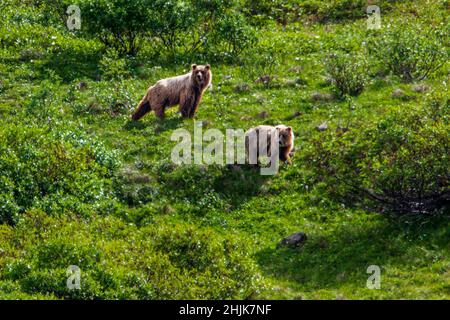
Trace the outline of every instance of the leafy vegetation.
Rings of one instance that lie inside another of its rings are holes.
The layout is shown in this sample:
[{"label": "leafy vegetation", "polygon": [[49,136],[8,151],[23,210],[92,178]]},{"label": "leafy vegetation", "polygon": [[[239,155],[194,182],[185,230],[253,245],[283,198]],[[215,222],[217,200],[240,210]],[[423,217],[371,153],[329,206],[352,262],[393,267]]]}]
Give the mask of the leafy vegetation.
[{"label": "leafy vegetation", "polygon": [[386,65],[387,69],[407,82],[424,80],[431,73],[439,69],[448,59],[449,53],[447,48],[442,45],[449,42],[448,36],[449,32],[448,25],[436,25],[426,26],[421,23],[415,24],[400,20],[398,23],[386,25],[386,30],[380,36],[373,39],[371,50],[381,63]]},{"label": "leafy vegetation", "polygon": [[[450,294],[449,204],[448,1],[372,1],[381,7],[382,29],[368,31],[365,16],[367,2],[349,0],[205,1],[81,1],[81,30],[67,30],[67,1],[8,0],[0,2],[0,299],[266,299],[347,299],[448,298]],[[206,129],[248,128],[260,124],[293,126],[296,142],[292,165],[283,165],[275,176],[261,176],[258,170],[244,166],[174,165],[170,159],[172,131],[182,128],[192,132],[196,121],[201,121]],[[172,108],[163,122],[150,114],[138,122],[130,121],[131,113],[148,86],[159,79],[187,72],[192,63],[212,63],[213,89],[205,93],[195,120],[182,120]],[[371,290],[366,287],[368,265],[381,266],[381,290]],[[277,246],[281,239],[301,230],[309,238],[300,248]],[[67,268],[74,264],[81,269],[81,290],[67,288]]]},{"label": "leafy vegetation", "polygon": [[311,169],[315,172],[314,176],[318,183],[325,183],[327,189],[324,194],[339,194],[342,199],[346,197],[354,204],[366,198],[376,203],[378,211],[425,214],[442,212],[449,209],[449,159],[448,150],[449,146],[448,97],[443,97],[428,103],[421,107],[406,111],[402,108],[389,110],[380,120],[376,120],[361,127],[343,128],[329,133],[330,137],[325,140],[320,138],[314,141],[305,162],[312,164]]},{"label": "leafy vegetation", "polygon": [[[96,0],[94,1],[79,1],[78,5],[83,15],[82,20],[85,27],[79,32],[88,37],[93,37],[101,42],[106,48],[114,48],[120,56],[130,55],[135,56],[145,43],[151,43],[149,47],[155,51],[165,50],[170,53],[170,59],[176,54],[191,54],[200,51],[211,56],[212,52],[220,52],[224,55],[236,56],[256,38],[253,31],[234,1],[224,0],[205,1],[201,0],[180,1],[144,0],[131,1],[117,0],[112,1]],[[57,0],[43,5],[44,10],[49,10],[59,14],[72,3],[66,0]]]},{"label": "leafy vegetation", "polygon": [[326,68],[331,81],[334,86],[334,90],[337,96],[341,98],[345,97],[347,95],[353,96],[358,95],[362,92],[367,81],[367,63],[364,56],[352,55],[339,55],[331,54],[326,61]]}]

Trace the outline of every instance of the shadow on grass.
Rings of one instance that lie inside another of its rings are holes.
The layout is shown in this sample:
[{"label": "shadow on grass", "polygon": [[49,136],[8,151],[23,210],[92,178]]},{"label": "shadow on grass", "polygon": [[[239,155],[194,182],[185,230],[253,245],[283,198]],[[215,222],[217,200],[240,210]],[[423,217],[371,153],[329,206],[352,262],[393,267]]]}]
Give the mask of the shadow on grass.
[{"label": "shadow on grass", "polygon": [[49,78],[49,72],[52,72],[61,78],[63,82],[68,83],[76,79],[85,78],[89,78],[94,80],[98,80],[100,76],[99,66],[99,62],[101,58],[101,53],[97,51],[81,50],[75,50],[72,48],[62,49],[44,57],[42,62],[37,66],[37,70],[43,79]]},{"label": "shadow on grass", "polygon": [[259,251],[256,255],[256,259],[264,274],[275,278],[293,283],[295,288],[306,291],[333,288],[338,288],[346,283],[355,283],[364,290],[368,276],[367,269],[369,265],[379,265],[382,273],[384,267],[401,266],[420,266],[429,267],[435,258],[436,250],[447,249],[450,236],[449,221],[442,221],[429,225],[425,228],[417,227],[406,229],[404,224],[398,221],[394,222],[389,219],[380,218],[376,223],[362,223],[357,226],[353,225],[342,226],[325,235],[311,235],[303,247],[295,248],[282,247],[278,248],[269,248]]},{"label": "shadow on grass", "polygon": [[260,167],[249,165],[229,165],[224,167],[221,175],[216,176],[213,184],[214,188],[223,199],[226,199],[227,203],[231,206],[230,209],[234,209],[248,201],[248,199],[258,195],[262,187],[270,180],[271,176],[269,175],[260,175]]},{"label": "shadow on grass", "polygon": [[157,133],[160,132],[177,129],[183,121],[182,117],[175,116],[166,118],[163,120],[154,117],[153,113],[149,113],[146,117],[153,117],[153,119],[146,119],[144,118],[138,121],[132,120],[130,115],[130,120],[126,122],[122,129],[129,131],[137,130],[139,131],[144,130],[148,127],[155,127],[155,130]]},{"label": "shadow on grass", "polygon": [[195,208],[200,212],[207,212],[214,207],[230,211],[243,204],[250,198],[257,196],[264,185],[271,177],[261,175],[258,168],[246,165],[227,165],[225,166],[213,165],[206,166],[193,164],[180,166],[171,165],[171,168],[161,168],[160,181],[158,182],[165,184],[165,188],[176,202],[188,200],[190,203],[195,204]]}]

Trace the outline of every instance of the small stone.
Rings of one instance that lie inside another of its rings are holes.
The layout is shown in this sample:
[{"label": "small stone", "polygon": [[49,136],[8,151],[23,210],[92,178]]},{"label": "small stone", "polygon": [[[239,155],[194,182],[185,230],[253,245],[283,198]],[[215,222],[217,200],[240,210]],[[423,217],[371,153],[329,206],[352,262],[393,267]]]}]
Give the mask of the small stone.
[{"label": "small stone", "polygon": [[293,66],[295,67],[291,67],[289,70],[289,72],[298,73],[299,73],[304,69],[300,66]]},{"label": "small stone", "polygon": [[87,88],[87,83],[83,81],[82,81],[78,83],[76,87],[77,87],[78,90],[83,90]]},{"label": "small stone", "polygon": [[336,132],[339,133],[344,133],[350,130],[349,129],[348,127],[340,127],[340,126],[336,128]]},{"label": "small stone", "polygon": [[429,90],[430,87],[428,85],[424,84],[417,84],[412,87],[412,91],[416,92],[417,93],[423,93]]},{"label": "small stone", "polygon": [[279,245],[290,246],[298,247],[299,246],[304,243],[307,239],[307,235],[305,233],[301,232],[297,232],[288,237],[285,238],[280,241]]},{"label": "small stone", "polygon": [[328,129],[328,126],[326,122],[324,122],[315,128],[319,131],[324,131]]},{"label": "small stone", "polygon": [[166,205],[163,206],[162,210],[163,214],[173,214],[175,211],[171,206],[166,204]]},{"label": "small stone", "polygon": [[332,95],[328,93],[313,92],[311,96],[311,99],[314,101],[326,101],[326,102],[334,100],[333,99],[333,95]]},{"label": "small stone", "polygon": [[262,83],[266,85],[273,79],[268,75],[263,75],[265,76],[262,76],[254,82],[258,83]]},{"label": "small stone", "polygon": [[266,119],[269,115],[267,111],[264,111],[260,112],[257,116],[257,117],[262,119]]},{"label": "small stone", "polygon": [[241,83],[237,84],[234,88],[234,92],[239,93],[243,92],[247,92],[250,91],[250,86],[246,83]]},{"label": "small stone", "polygon": [[296,78],[295,79],[295,83],[298,85],[306,85],[307,83],[307,81],[305,79],[298,77]]},{"label": "small stone", "polygon": [[325,83],[330,85],[333,84],[334,81],[333,78],[328,76],[329,77],[326,77],[323,79]]},{"label": "small stone", "polygon": [[130,177],[130,180],[135,183],[140,184],[142,184],[149,183],[151,180],[150,176],[146,174],[138,174],[138,173]]},{"label": "small stone", "polygon": [[259,104],[263,104],[266,102],[266,98],[263,95],[258,94],[254,95],[255,98],[257,103]]},{"label": "small stone", "polygon": [[287,79],[286,81],[285,79],[285,85],[291,87],[295,87],[297,83],[296,82],[296,81],[291,79]]},{"label": "small stone", "polygon": [[395,89],[392,94],[391,97],[394,98],[401,98],[405,96],[405,92],[401,89]]},{"label": "small stone", "polygon": [[302,115],[302,112],[298,111],[295,111],[292,116],[292,118],[296,118]]}]

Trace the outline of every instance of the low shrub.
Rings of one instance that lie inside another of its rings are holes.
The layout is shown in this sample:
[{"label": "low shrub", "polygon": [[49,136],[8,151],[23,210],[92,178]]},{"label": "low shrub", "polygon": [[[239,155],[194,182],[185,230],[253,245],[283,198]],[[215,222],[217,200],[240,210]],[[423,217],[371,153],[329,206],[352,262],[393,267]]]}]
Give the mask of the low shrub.
[{"label": "low shrub", "polygon": [[0,223],[13,223],[17,221],[19,214],[33,207],[45,208],[51,212],[63,211],[64,208],[76,211],[78,204],[95,203],[108,198],[110,194],[110,178],[118,164],[118,160],[114,153],[108,151],[99,143],[79,132],[54,128],[54,130],[50,130],[40,127],[11,124],[5,124],[0,130],[0,171],[2,175],[0,179]]},{"label": "low shrub", "polygon": [[[11,290],[24,292],[31,296],[46,296],[59,298],[82,299],[240,299],[249,298],[263,288],[258,271],[250,256],[251,250],[247,239],[233,235],[222,235],[215,231],[183,223],[171,223],[160,221],[158,225],[154,224],[139,228],[112,216],[91,218],[85,220],[69,214],[59,217],[52,217],[39,210],[33,210],[26,213],[19,223],[14,227],[16,236],[12,237],[0,233],[0,237],[6,249],[1,253],[5,263],[0,270],[0,284],[8,282]],[[67,285],[68,275],[67,269],[71,264],[80,268],[80,289],[70,289]]]},{"label": "low shrub", "polygon": [[448,26],[425,26],[405,20],[405,21],[387,24],[384,28],[374,33],[369,37],[368,46],[369,52],[378,60],[381,67],[398,76],[405,82],[420,81],[426,78],[443,66],[448,60],[449,52],[446,46],[448,43]]},{"label": "low shrub", "polygon": [[277,67],[279,67],[282,61],[282,48],[276,44],[265,41],[259,43],[246,51],[246,57],[243,61],[247,75],[250,79],[249,80],[262,84],[266,87],[269,87],[273,79]]},{"label": "low shrub", "polygon": [[332,84],[335,93],[340,99],[347,95],[356,96],[362,92],[366,84],[368,78],[367,63],[366,59],[363,55],[357,54],[339,54],[331,54],[325,61],[325,67]]},{"label": "low shrub", "polygon": [[331,194],[334,199],[346,202],[351,205],[358,205],[382,212],[398,213],[437,214],[445,212],[450,205],[449,144],[448,117],[449,103],[444,94],[436,94],[423,105],[412,110],[404,109],[394,109],[374,123],[365,123],[359,128],[351,128],[345,131],[339,130],[321,133],[313,140],[310,148],[305,149],[305,162],[313,173],[312,178],[317,188],[326,194]]},{"label": "low shrub", "polygon": [[[134,1],[118,0],[109,1],[101,0],[83,0],[78,2],[82,17],[80,34],[98,39],[105,47],[114,49],[120,57],[129,56],[135,56],[143,46],[144,42],[152,42],[153,51],[166,51],[165,58],[173,58],[176,54],[189,55],[196,53],[211,55],[218,51],[233,56],[237,55],[254,41],[256,37],[253,29],[235,2],[230,0],[217,0],[213,1],[195,0],[186,1],[172,0],[138,0]],[[56,0],[44,7],[62,16],[70,3],[66,0]]]},{"label": "low shrub", "polygon": [[249,255],[249,246],[236,236],[221,236],[209,229],[201,229],[187,225],[174,225],[155,229],[151,231],[155,249],[167,256],[173,265],[184,274],[196,274],[194,287],[187,293],[187,297],[199,290],[197,298],[221,299],[240,299],[247,298],[259,290],[257,287],[259,276]]},{"label": "low shrub", "polygon": [[[339,21],[351,19],[360,19],[366,16],[365,10],[367,6],[367,1],[363,0],[332,0],[328,1],[312,0],[266,0],[260,1],[244,0],[244,6],[248,15],[251,17],[254,23],[263,24],[268,18],[284,24],[309,16],[310,19],[324,23],[332,21]],[[384,11],[391,9],[392,5],[386,2],[382,6]]]}]

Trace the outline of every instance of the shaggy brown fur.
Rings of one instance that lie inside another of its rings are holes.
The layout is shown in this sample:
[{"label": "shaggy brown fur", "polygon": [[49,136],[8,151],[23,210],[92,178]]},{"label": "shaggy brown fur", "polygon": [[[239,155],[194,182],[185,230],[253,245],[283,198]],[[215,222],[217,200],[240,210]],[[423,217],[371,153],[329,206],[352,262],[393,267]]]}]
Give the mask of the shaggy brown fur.
[{"label": "shaggy brown fur", "polygon": [[132,116],[132,120],[138,120],[153,109],[158,118],[164,118],[164,113],[166,108],[179,104],[179,110],[184,118],[192,118],[196,112],[205,90],[211,84],[212,76],[210,65],[199,65],[193,64],[191,72],[183,75],[160,80],[148,89],[146,94],[140,102],[136,110]]},{"label": "shaggy brown fur", "polygon": [[270,156],[271,152],[271,141],[272,135],[276,129],[278,133],[279,159],[284,162],[291,164],[290,156],[294,147],[294,134],[291,127],[283,125],[272,126],[264,125],[260,125],[247,131],[246,136],[245,142],[247,157],[249,156],[249,146],[250,148],[249,136],[256,133],[257,140],[256,149],[257,158],[259,158],[259,142],[261,137],[265,134],[267,135],[267,156],[271,157]]}]

